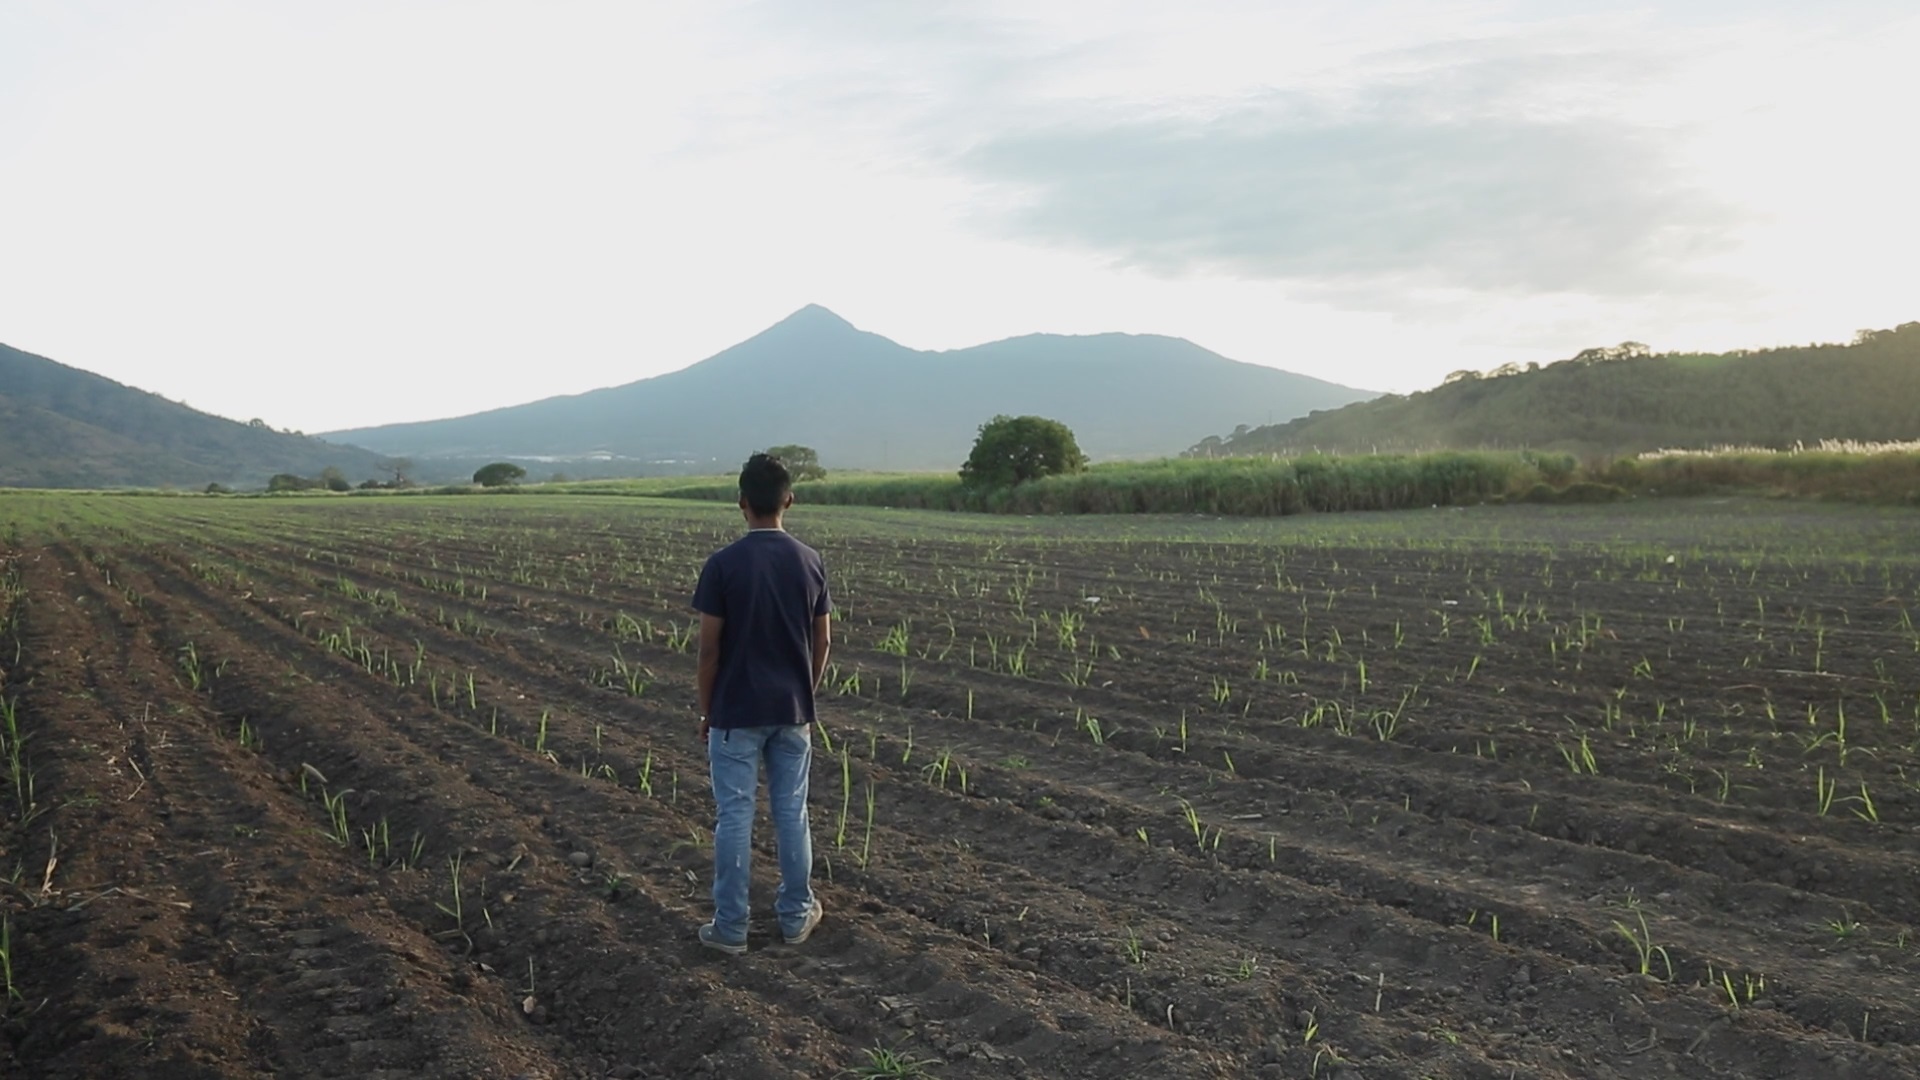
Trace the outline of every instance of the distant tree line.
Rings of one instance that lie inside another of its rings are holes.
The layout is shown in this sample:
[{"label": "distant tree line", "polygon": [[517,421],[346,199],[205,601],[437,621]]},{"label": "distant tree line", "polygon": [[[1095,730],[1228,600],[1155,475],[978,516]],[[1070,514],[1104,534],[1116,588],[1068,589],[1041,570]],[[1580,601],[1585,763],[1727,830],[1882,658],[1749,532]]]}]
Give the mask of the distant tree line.
[{"label": "distant tree line", "polygon": [[[345,492],[358,488],[363,490],[408,488],[414,486],[410,475],[414,465],[410,459],[402,457],[389,460],[383,466],[392,473],[389,479],[366,479],[356,485],[350,482],[343,471],[336,466],[325,466],[317,477],[305,477],[291,473],[278,473],[269,478],[268,492],[292,492],[318,490]],[[206,490],[211,494],[227,490],[223,485],[211,484]]]}]

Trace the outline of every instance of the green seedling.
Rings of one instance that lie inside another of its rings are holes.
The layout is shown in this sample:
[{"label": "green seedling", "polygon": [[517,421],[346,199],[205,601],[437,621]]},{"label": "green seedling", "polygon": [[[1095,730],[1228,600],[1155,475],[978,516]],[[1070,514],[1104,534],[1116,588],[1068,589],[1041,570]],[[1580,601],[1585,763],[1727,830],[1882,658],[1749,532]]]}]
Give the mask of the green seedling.
[{"label": "green seedling", "polygon": [[351,793],[351,789],[345,790],[337,794],[329,794],[323,789],[322,796],[323,802],[329,821],[329,828],[322,834],[343,848],[348,845],[352,838],[352,832],[349,826],[344,798]]},{"label": "green seedling", "polygon": [[412,871],[418,867],[424,851],[425,841],[424,836],[417,830],[413,835],[412,840],[407,853],[400,858],[399,865],[403,871]]},{"label": "green seedling", "polygon": [[614,674],[629,697],[640,697],[650,685],[651,672],[644,668],[628,664],[617,647],[614,654]]},{"label": "green seedling", "polygon": [[0,917],[0,982],[4,982],[4,988],[7,1001],[20,1001],[24,999],[15,983],[13,964],[13,952],[11,942],[11,917]]},{"label": "green seedling", "polygon": [[1728,999],[1729,1007],[1736,1011],[1740,1008],[1741,1003],[1729,972],[1722,970],[1717,981],[1713,976],[1713,970],[1710,964],[1708,971],[1708,985],[1716,990],[1723,991]]},{"label": "green seedling", "polygon": [[450,893],[451,905],[436,902],[437,909],[452,918],[455,924],[453,930],[445,932],[446,936],[454,935],[465,936],[464,907],[463,889],[461,878],[462,854],[457,851],[448,858],[450,881]]},{"label": "green seedling", "polygon": [[384,816],[377,825],[371,828],[361,830],[362,840],[368,855],[370,866],[376,869],[391,859],[391,847],[388,821]]},{"label": "green seedling", "polygon": [[873,828],[876,802],[874,787],[870,782],[865,788],[865,826],[861,849],[857,862],[863,871],[867,868],[871,859]]},{"label": "green seedling", "polygon": [[1856,800],[1860,805],[1852,809],[1853,813],[1862,820],[1876,824],[1880,819],[1869,792],[1868,784],[1863,781],[1860,786],[1860,794]]},{"label": "green seedling", "polygon": [[1577,775],[1584,773],[1591,775],[1598,775],[1597,760],[1592,750],[1588,736],[1582,733],[1577,749],[1556,741],[1556,747],[1570,770]]},{"label": "green seedling", "polygon": [[851,802],[851,794],[852,788],[850,768],[850,759],[848,753],[843,749],[840,755],[841,763],[843,798],[835,840],[835,848],[844,849]]},{"label": "green seedling", "polygon": [[189,642],[180,649],[178,663],[189,684],[189,688],[194,691],[200,691],[205,684],[205,676],[200,658],[193,643]]},{"label": "green seedling", "polygon": [[938,1064],[937,1059],[914,1057],[897,1049],[877,1046],[865,1050],[866,1061],[844,1071],[843,1075],[862,1080],[884,1080],[888,1078],[910,1078],[931,1076],[930,1068]]},{"label": "green seedling", "polygon": [[1827,920],[1824,924],[1824,928],[1833,935],[1836,941],[1847,941],[1864,929],[1864,925],[1848,916],[1844,915],[1840,918]]},{"label": "green seedling", "polygon": [[1206,829],[1197,812],[1190,802],[1181,799],[1182,815],[1196,839],[1196,844],[1204,847]]},{"label": "green seedling", "polygon": [[668,624],[666,645],[677,653],[686,653],[696,639],[698,627],[697,622],[690,620],[683,626],[671,620]]},{"label": "green seedling", "polygon": [[1671,981],[1674,976],[1672,961],[1666,949],[1653,943],[1644,913],[1635,911],[1638,928],[1638,933],[1631,927],[1618,921],[1612,923],[1616,932],[1630,943],[1638,960],[1638,971],[1642,976],[1653,977],[1652,958],[1657,955],[1661,958],[1666,970],[1666,981]]},{"label": "green seedling", "polygon": [[929,781],[942,789],[946,787],[950,771],[952,767],[952,749],[944,749],[936,760],[920,769]]},{"label": "green seedling", "polygon": [[15,796],[21,827],[27,825],[45,809],[37,805],[34,787],[35,772],[28,766],[24,753],[25,735],[19,728],[18,700],[0,697],[0,758],[4,760]]}]

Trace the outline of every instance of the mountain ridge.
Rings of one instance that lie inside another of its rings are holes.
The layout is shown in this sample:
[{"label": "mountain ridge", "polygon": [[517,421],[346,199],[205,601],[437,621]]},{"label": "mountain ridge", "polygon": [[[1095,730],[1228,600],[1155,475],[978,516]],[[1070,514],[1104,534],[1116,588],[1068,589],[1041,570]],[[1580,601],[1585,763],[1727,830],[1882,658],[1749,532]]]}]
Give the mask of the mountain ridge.
[{"label": "mountain ridge", "polygon": [[448,418],[328,432],[327,437],[421,460],[492,455],[503,459],[612,458],[658,466],[731,466],[753,448],[796,442],[816,448],[829,468],[953,468],[964,458],[979,425],[997,414],[1039,413],[1069,424],[1091,457],[1164,457],[1190,445],[1195,433],[1245,419],[1249,408],[1289,416],[1369,398],[1373,393],[1222,356],[1183,338],[1113,332],[1094,335],[1028,334],[953,350],[915,350],[856,326],[821,305],[809,304],[740,343],[685,368],[619,385]]}]

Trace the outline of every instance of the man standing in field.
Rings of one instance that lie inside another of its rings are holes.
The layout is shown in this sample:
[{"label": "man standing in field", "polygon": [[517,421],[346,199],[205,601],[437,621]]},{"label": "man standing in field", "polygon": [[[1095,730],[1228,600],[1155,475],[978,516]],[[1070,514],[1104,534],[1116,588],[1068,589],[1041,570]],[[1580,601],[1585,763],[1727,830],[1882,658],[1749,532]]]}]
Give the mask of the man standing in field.
[{"label": "man standing in field", "polygon": [[736,956],[747,950],[752,829],[761,767],[765,768],[782,878],[774,908],[785,943],[804,943],[820,920],[822,909],[810,886],[812,863],[807,802],[815,689],[824,673],[830,642],[830,597],[820,554],[783,531],[783,514],[793,503],[790,473],[778,459],[756,452],[739,475],[739,505],[749,529],[744,536],[709,557],[701,573],[691,605],[702,614],[697,676],[700,736],[707,741],[715,802],[713,919],[697,930],[702,945]]}]

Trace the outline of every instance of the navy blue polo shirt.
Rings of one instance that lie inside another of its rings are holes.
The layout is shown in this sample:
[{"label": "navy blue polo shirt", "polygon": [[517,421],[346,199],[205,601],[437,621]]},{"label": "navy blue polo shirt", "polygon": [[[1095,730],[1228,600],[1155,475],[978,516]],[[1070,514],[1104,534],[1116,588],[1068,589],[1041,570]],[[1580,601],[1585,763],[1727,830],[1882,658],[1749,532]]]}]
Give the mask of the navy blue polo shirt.
[{"label": "navy blue polo shirt", "polygon": [[709,557],[703,568],[691,603],[694,610],[723,619],[718,672],[707,721],[715,729],[811,723],[815,718],[812,651],[814,619],[832,611],[823,561],[817,552],[781,529],[754,529]]}]

